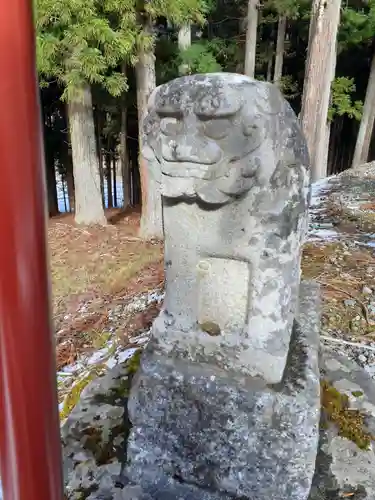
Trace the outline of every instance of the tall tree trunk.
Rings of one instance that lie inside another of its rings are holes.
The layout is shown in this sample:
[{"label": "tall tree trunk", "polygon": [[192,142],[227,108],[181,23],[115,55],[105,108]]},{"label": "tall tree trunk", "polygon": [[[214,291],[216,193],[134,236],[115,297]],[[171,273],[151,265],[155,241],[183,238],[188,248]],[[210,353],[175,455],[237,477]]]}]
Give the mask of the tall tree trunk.
[{"label": "tall tree trunk", "polygon": [[57,190],[56,179],[56,175],[54,161],[54,156],[51,151],[46,159],[46,183],[47,187],[48,207],[49,216],[52,217],[59,213],[58,204]]},{"label": "tall tree trunk", "polygon": [[314,181],[326,176],[328,166],[324,162],[326,140],[327,142],[327,121],[331,87],[334,74],[336,52],[335,48],[340,15],[341,0],[332,0],[328,2],[324,0],[313,0],[309,35],[308,54],[305,72],[305,78],[302,101],[301,118],[301,125],[307,141],[311,163],[311,177]]},{"label": "tall tree trunk", "polygon": [[[65,177],[67,190],[67,194],[69,205],[69,212],[74,212],[75,208],[75,191],[73,171],[73,165],[71,145],[70,132],[66,134],[66,146],[63,150],[63,160],[62,162],[65,167],[66,175]],[[65,109],[65,113],[64,115],[66,119],[67,129],[70,130],[69,117],[69,111],[67,103]],[[66,199],[64,193],[64,202],[66,206]]]},{"label": "tall tree trunk", "polygon": [[[55,163],[55,156],[53,147],[46,139],[44,142],[45,170],[46,180],[48,213],[51,218],[59,213],[58,202],[56,178]],[[42,110],[43,114],[42,118],[44,127],[44,136],[47,137],[48,131],[52,131],[52,127],[51,118],[50,114],[46,112],[45,108],[43,106]]]},{"label": "tall tree trunk", "polygon": [[[120,144],[120,154],[121,164],[122,182],[123,204],[123,208],[126,209],[131,203],[131,185],[130,170],[129,157],[127,143],[127,108],[126,95],[124,94],[122,105],[121,114],[121,121]],[[125,61],[122,65],[122,72],[126,78],[127,67]]]},{"label": "tall tree trunk", "polygon": [[113,152],[112,158],[113,162],[113,204],[116,209],[118,205],[117,194],[117,169],[116,156]]},{"label": "tall tree trunk", "polygon": [[[328,118],[328,111],[325,125],[324,127],[322,122],[320,129],[317,129],[316,148],[316,161],[322,165],[322,173],[321,177],[324,177],[328,175],[328,161],[332,122]],[[327,84],[330,90],[328,97],[328,109],[332,104],[332,83],[335,77],[337,57],[337,37],[331,45],[331,53],[329,54],[330,62],[330,72],[327,76]],[[339,25],[339,17],[338,17],[337,26]],[[339,12],[338,16],[340,16]]]},{"label": "tall tree trunk", "polygon": [[74,212],[75,210],[75,188],[73,170],[73,164],[70,152],[68,152],[67,156],[66,171],[66,175],[67,191],[69,203],[69,212]]},{"label": "tall tree trunk", "polygon": [[276,47],[275,63],[274,74],[274,83],[278,85],[282,76],[283,64],[285,45],[285,39],[287,24],[287,16],[280,16],[278,22],[277,40]]},{"label": "tall tree trunk", "polygon": [[113,208],[113,202],[112,181],[112,167],[111,156],[111,152],[109,149],[109,144],[107,145],[108,149],[105,154],[106,162],[106,173],[107,195],[107,204],[108,208]]},{"label": "tall tree trunk", "polygon": [[103,126],[102,121],[102,113],[100,109],[96,109],[96,133],[97,137],[96,141],[98,158],[99,164],[99,168],[100,188],[103,208],[105,207],[104,190],[104,174],[103,157],[102,134],[101,136]]},{"label": "tall tree trunk", "polygon": [[[154,161],[150,160],[144,153],[145,151],[143,141],[143,122],[147,113],[148,99],[156,86],[155,63],[155,59],[153,51],[147,52],[140,48],[138,54],[138,62],[136,66],[137,94],[138,121],[139,133],[139,163],[141,183],[142,203],[142,210],[140,230],[140,236],[146,239],[151,238],[163,238],[162,212],[160,182],[160,173],[158,164]],[[150,36],[152,36],[152,24],[149,18],[144,26],[144,31]]]},{"label": "tall tree trunk", "polygon": [[359,165],[367,162],[368,158],[371,140],[375,117],[375,51],[372,60],[364,104],[362,117],[356,142],[354,155],[352,163],[352,168],[359,166]]},{"label": "tall tree trunk", "polygon": [[68,212],[67,202],[66,195],[65,184],[65,180],[63,176],[61,176],[61,180],[62,190],[64,205],[65,212]]},{"label": "tall tree trunk", "polygon": [[84,85],[81,90],[80,95],[68,102],[70,137],[72,148],[73,166],[75,189],[75,220],[77,224],[96,224],[105,225],[107,223],[101,200],[99,172],[99,165],[95,141],[95,130],[93,114],[91,90],[89,85]]},{"label": "tall tree trunk", "polygon": [[[187,49],[191,46],[191,27],[190,23],[182,25],[179,29],[178,34],[178,47],[180,52],[182,52]],[[181,64],[179,68],[179,71],[180,75],[188,74],[190,69],[188,64]]]},{"label": "tall tree trunk", "polygon": [[268,55],[267,68],[266,81],[269,82],[273,81],[272,80],[272,74],[273,60],[273,56],[272,52]]},{"label": "tall tree trunk", "polygon": [[255,73],[256,51],[257,38],[258,16],[258,8],[259,0],[249,0],[248,4],[247,23],[246,32],[245,61],[245,68],[244,73],[248,76],[254,78]]}]

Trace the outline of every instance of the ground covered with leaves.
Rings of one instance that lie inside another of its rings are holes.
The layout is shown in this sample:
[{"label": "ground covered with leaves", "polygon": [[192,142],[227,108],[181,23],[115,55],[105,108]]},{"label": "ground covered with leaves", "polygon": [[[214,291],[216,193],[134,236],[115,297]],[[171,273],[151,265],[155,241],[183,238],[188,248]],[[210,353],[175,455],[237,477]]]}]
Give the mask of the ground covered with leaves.
[{"label": "ground covered with leaves", "polygon": [[375,377],[375,197],[375,164],[367,164],[353,171],[349,170],[338,176],[320,181],[313,186],[313,197],[310,224],[309,242],[305,246],[302,264],[303,277],[317,280],[321,285],[323,298],[322,341],[343,351]]},{"label": "ground covered with leaves", "polygon": [[[58,373],[63,375],[64,371],[110,345],[113,349],[107,353],[107,357],[119,348],[131,348],[134,336],[148,329],[159,311],[160,301],[153,297],[153,293],[162,293],[163,281],[162,245],[157,241],[143,242],[137,235],[139,224],[139,214],[131,213],[118,218],[115,224],[110,224],[106,227],[96,227],[82,228],[75,225],[71,216],[63,216],[50,220],[48,234],[52,288],[53,314],[56,343],[56,361]],[[74,377],[62,377],[69,383],[59,383],[61,403],[70,387],[79,376],[76,372]]]}]

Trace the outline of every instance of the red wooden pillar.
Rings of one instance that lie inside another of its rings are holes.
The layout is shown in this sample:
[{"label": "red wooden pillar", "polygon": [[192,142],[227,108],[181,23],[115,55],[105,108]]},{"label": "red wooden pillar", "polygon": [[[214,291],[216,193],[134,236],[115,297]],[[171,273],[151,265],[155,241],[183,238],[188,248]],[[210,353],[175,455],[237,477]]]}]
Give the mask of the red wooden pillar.
[{"label": "red wooden pillar", "polygon": [[49,289],[46,259],[44,175],[41,150],[42,145],[37,83],[36,79],[34,35],[32,19],[32,0],[0,0],[0,466],[4,500],[61,500],[63,496],[54,352],[54,346],[49,311]]}]

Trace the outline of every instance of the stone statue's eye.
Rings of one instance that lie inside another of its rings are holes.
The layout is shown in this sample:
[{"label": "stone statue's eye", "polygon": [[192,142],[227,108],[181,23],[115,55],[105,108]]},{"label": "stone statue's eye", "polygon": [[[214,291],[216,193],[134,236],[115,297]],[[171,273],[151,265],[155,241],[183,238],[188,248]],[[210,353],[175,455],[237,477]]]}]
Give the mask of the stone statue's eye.
[{"label": "stone statue's eye", "polygon": [[223,138],[227,136],[230,130],[233,125],[230,120],[226,119],[216,119],[214,120],[210,120],[203,122],[204,132],[207,137],[218,140]]},{"label": "stone statue's eye", "polygon": [[163,134],[170,136],[177,135],[182,132],[182,122],[179,120],[175,118],[171,117],[164,117],[163,119],[162,117],[160,124],[160,128]]}]

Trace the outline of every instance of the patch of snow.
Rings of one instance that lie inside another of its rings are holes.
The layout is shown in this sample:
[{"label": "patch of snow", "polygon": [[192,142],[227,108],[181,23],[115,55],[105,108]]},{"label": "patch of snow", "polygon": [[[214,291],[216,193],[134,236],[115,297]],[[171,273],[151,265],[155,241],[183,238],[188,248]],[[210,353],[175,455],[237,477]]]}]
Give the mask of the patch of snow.
[{"label": "patch of snow", "polygon": [[320,205],[321,201],[320,198],[324,196],[327,190],[329,189],[331,181],[337,177],[338,176],[331,176],[324,178],[312,183],[311,188],[311,197],[310,208],[314,208]]},{"label": "patch of snow", "polygon": [[95,352],[88,358],[86,358],[85,364],[86,366],[93,365],[97,364],[104,360],[108,355],[110,351],[113,347],[113,341],[108,341],[107,346]]},{"label": "patch of snow", "polygon": [[313,241],[322,240],[331,241],[336,239],[339,238],[339,233],[335,231],[327,229],[318,229],[310,231],[309,236],[309,241]]},{"label": "patch of snow", "polygon": [[130,348],[123,351],[120,351],[108,359],[105,364],[110,369],[114,367],[119,363],[123,363],[129,359],[136,353],[138,349],[136,348]]},{"label": "patch of snow", "polygon": [[355,243],[359,245],[368,247],[373,248],[375,248],[375,239],[368,241],[355,241]]}]

